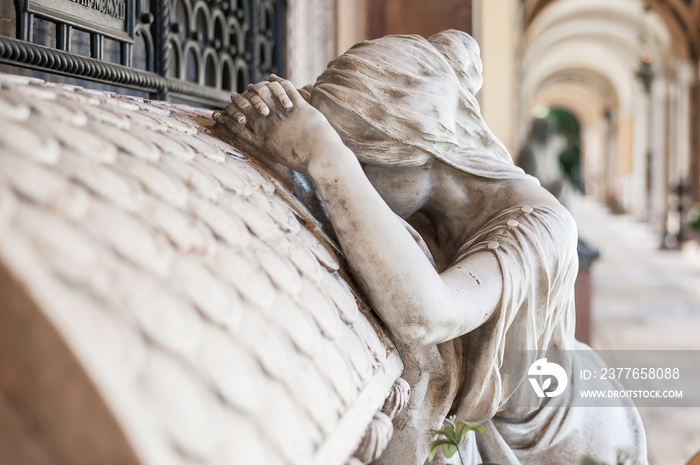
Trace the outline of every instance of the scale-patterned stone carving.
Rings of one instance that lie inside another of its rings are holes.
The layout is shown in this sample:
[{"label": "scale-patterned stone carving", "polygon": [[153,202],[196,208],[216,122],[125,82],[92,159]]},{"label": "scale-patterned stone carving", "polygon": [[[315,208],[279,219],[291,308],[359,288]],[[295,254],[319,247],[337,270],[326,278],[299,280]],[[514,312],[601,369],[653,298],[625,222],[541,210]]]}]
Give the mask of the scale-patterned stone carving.
[{"label": "scale-patterned stone carving", "polygon": [[343,465],[351,456],[403,368],[396,350],[351,285],[337,250],[303,206],[276,180],[241,153],[211,135],[209,111],[0,74],[0,432],[0,463],[46,463]]}]

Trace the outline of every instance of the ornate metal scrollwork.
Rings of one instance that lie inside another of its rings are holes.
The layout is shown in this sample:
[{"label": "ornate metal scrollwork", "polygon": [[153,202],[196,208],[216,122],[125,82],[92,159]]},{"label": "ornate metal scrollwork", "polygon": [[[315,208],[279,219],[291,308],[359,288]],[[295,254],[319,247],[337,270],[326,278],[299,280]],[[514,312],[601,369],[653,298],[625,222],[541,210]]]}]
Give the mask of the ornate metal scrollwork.
[{"label": "ornate metal scrollwork", "polygon": [[[98,81],[148,92],[155,98],[166,99],[172,96],[214,105],[225,103],[231,90],[242,91],[248,83],[260,80],[272,72],[283,73],[283,28],[286,0],[18,0],[16,7],[17,34],[15,38],[0,36],[0,62],[78,78]],[[45,34],[56,35],[47,40]],[[34,27],[39,20],[43,27]]]}]

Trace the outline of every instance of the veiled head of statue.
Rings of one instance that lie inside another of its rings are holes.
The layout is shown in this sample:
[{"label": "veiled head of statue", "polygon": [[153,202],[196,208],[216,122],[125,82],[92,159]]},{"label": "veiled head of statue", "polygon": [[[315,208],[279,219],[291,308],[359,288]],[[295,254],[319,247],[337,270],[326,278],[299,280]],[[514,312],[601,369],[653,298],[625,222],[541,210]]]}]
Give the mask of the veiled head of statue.
[{"label": "veiled head of statue", "polygon": [[481,116],[475,95],[482,86],[482,66],[476,41],[464,32],[448,30],[426,39],[418,35],[391,36],[359,43],[331,62],[315,84],[311,93],[311,103],[325,115],[347,145],[363,163],[402,166],[420,166],[437,159],[471,174],[492,178],[508,178],[521,175],[522,171],[515,168],[506,149],[489,130]]}]

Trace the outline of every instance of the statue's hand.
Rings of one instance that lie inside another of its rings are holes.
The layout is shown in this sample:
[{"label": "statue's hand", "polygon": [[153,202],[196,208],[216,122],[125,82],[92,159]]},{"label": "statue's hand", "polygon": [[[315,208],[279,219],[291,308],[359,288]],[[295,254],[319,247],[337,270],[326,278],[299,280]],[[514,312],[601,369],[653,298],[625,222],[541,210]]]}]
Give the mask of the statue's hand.
[{"label": "statue's hand", "polygon": [[214,112],[213,117],[219,123],[224,125],[244,150],[257,157],[263,157],[286,166],[298,172],[306,173],[309,163],[313,157],[329,155],[333,150],[333,144],[342,144],[338,135],[323,115],[305,100],[289,81],[271,75],[270,80],[251,85],[244,94],[232,93],[232,103],[223,111]]}]

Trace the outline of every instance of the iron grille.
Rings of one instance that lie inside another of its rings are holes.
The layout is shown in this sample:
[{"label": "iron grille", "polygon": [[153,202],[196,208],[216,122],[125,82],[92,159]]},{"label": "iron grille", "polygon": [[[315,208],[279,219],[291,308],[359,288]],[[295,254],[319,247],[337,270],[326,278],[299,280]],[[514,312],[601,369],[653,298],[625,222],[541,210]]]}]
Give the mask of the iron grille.
[{"label": "iron grille", "polygon": [[14,22],[15,37],[6,31],[0,37],[0,62],[55,74],[109,84],[149,93],[152,98],[165,99],[177,98],[212,105],[221,105],[227,102],[232,90],[242,91],[248,83],[257,81],[272,72],[283,73],[285,0],[14,0],[13,11],[4,11],[4,22]]}]

